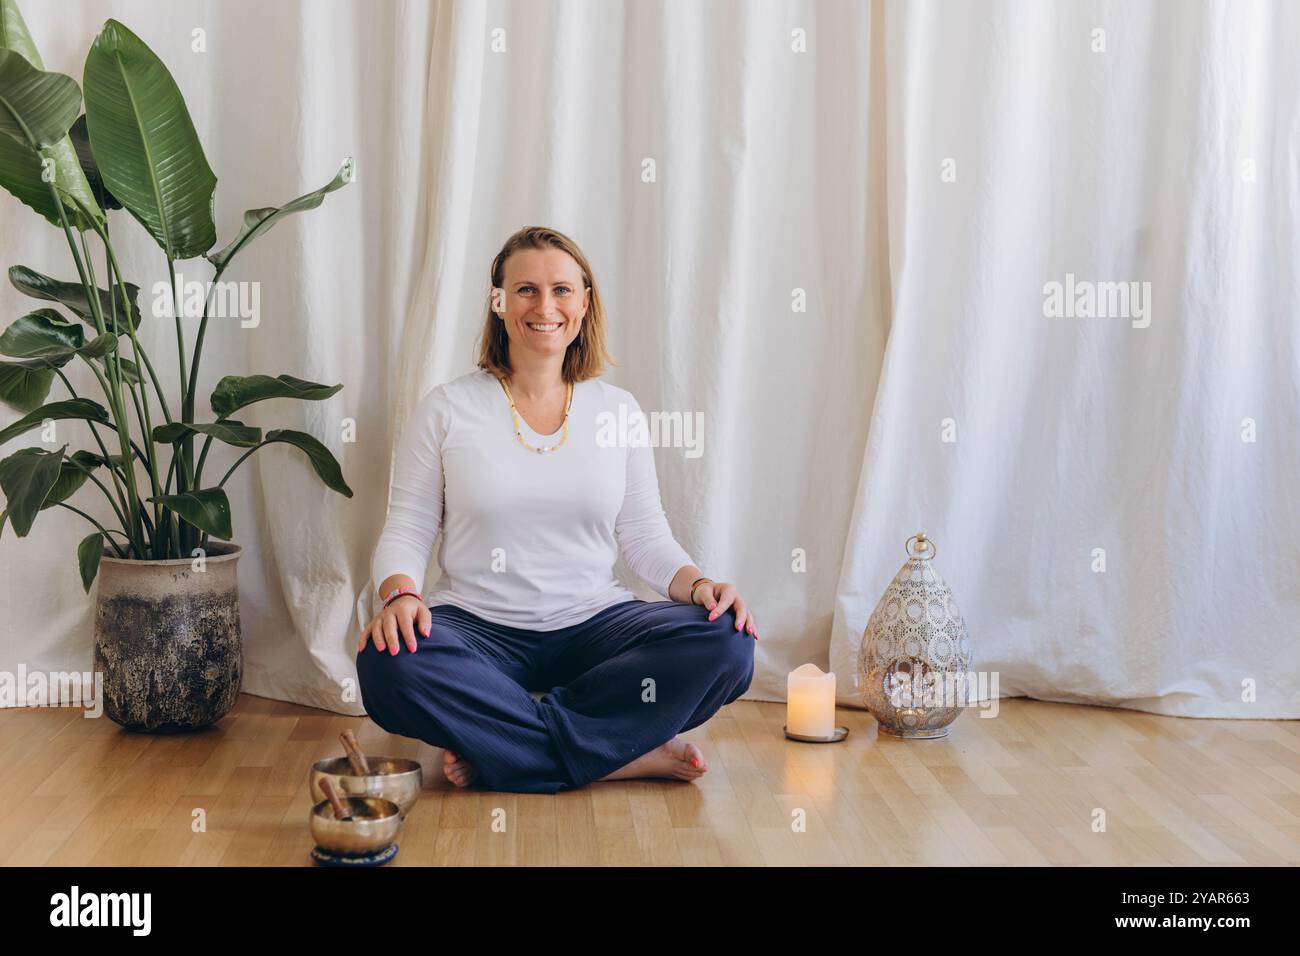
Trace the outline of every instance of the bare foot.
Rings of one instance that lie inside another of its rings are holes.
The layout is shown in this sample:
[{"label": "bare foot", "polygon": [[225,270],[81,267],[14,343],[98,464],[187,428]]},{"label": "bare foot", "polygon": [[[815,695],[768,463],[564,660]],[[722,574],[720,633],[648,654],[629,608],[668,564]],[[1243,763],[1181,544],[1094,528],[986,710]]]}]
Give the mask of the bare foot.
[{"label": "bare foot", "polygon": [[464,788],[474,781],[478,775],[474,767],[457,754],[449,750],[444,750],[442,770],[448,780],[458,787]]},{"label": "bare foot", "polygon": [[665,778],[692,781],[701,776],[707,769],[703,754],[696,745],[677,737],[637,758],[628,764],[600,779],[607,780],[642,778]]}]

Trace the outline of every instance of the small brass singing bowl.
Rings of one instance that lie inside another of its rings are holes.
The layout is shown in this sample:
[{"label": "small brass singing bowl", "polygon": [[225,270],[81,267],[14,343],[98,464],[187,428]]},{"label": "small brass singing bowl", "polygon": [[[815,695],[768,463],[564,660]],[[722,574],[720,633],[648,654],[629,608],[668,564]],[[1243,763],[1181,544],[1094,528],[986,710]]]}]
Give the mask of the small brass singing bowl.
[{"label": "small brass singing bowl", "polygon": [[397,804],[390,800],[377,797],[340,797],[341,804],[353,814],[349,819],[336,819],[330,802],[325,800],[313,806],[310,818],[310,830],[316,846],[344,855],[361,855],[381,850],[395,842],[402,821]]},{"label": "small brass singing bowl", "polygon": [[366,756],[366,760],[372,773],[365,776],[354,774],[346,756],[314,762],[310,772],[310,789],[312,800],[318,802],[327,798],[320,786],[321,779],[328,777],[339,796],[367,796],[384,798],[396,802],[403,820],[417,799],[422,788],[422,768],[418,761],[404,758]]}]

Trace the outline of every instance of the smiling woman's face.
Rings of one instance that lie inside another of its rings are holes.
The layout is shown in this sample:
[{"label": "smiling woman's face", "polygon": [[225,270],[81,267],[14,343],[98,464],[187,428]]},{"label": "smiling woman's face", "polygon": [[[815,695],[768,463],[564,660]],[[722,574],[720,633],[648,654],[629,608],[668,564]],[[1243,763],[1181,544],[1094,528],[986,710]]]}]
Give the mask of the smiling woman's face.
[{"label": "smiling woman's face", "polygon": [[546,249],[523,249],[511,254],[504,266],[502,307],[498,312],[509,338],[511,354],[530,353],[539,356],[564,355],[567,348],[578,336],[588,305],[589,292],[584,286],[581,268],[569,254],[559,249],[551,247]]}]

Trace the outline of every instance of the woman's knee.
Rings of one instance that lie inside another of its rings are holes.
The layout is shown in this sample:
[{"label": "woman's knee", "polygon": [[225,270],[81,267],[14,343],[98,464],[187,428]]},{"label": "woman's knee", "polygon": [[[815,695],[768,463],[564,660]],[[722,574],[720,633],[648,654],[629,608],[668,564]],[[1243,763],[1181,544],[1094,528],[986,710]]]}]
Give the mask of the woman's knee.
[{"label": "woman's knee", "polygon": [[738,682],[744,680],[746,687],[753,671],[755,641],[751,635],[735,628],[736,618],[734,612],[730,609],[712,621],[704,620],[701,625],[705,642],[712,653],[721,676],[729,676]]},{"label": "woman's knee", "polygon": [[386,651],[379,651],[368,642],[366,647],[357,653],[356,666],[361,702],[371,720],[383,730],[394,732],[385,713],[384,702],[390,700],[394,690],[394,680],[400,675],[401,667]]},{"label": "woman's knee", "polygon": [[367,698],[403,699],[409,697],[424,699],[444,680],[454,680],[455,668],[445,666],[443,658],[447,652],[457,653],[463,649],[462,639],[455,631],[435,619],[431,624],[429,635],[418,638],[416,652],[411,652],[403,642],[395,655],[389,650],[379,650],[370,642],[357,654],[356,665],[363,702]]},{"label": "woman's knee", "polygon": [[393,733],[393,728],[386,723],[383,714],[393,704],[406,698],[408,690],[417,675],[417,654],[421,651],[411,652],[403,644],[396,655],[387,650],[379,650],[370,642],[357,654],[356,661],[359,688],[363,705],[376,724]]},{"label": "woman's knee", "polygon": [[423,682],[418,675],[417,652],[412,653],[403,646],[396,655],[386,650],[381,651],[369,644],[357,655],[356,664],[362,704],[371,720],[382,729],[390,733],[408,735],[406,727],[412,704],[418,697],[414,689]]},{"label": "woman's knee", "polygon": [[403,648],[397,655],[393,655],[387,650],[379,650],[370,642],[357,654],[356,665],[359,683],[363,697],[376,692],[387,691],[402,678],[410,653]]}]

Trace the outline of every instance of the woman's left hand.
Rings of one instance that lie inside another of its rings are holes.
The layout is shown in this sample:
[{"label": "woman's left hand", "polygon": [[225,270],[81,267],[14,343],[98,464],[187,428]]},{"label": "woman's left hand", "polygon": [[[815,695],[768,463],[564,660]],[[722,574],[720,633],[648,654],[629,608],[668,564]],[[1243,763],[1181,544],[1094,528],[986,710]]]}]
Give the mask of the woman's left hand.
[{"label": "woman's left hand", "polygon": [[694,603],[701,604],[710,610],[709,620],[715,620],[729,608],[733,609],[736,619],[736,630],[743,630],[758,640],[755,620],[753,615],[733,584],[722,582],[702,582],[693,594]]}]

